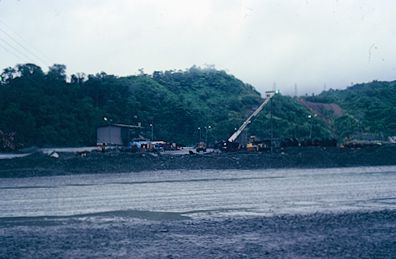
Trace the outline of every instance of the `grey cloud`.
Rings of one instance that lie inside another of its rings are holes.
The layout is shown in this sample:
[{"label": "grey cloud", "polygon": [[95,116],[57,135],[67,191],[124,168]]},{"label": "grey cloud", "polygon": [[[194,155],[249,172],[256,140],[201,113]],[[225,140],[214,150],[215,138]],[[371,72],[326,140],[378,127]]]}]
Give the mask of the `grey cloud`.
[{"label": "grey cloud", "polygon": [[[226,70],[262,91],[272,88],[274,81],[282,92],[294,94],[294,84],[298,85],[299,93],[322,91],[323,87],[336,88],[348,86],[352,82],[361,82],[375,80],[393,80],[395,75],[396,9],[393,1],[350,0],[346,1],[327,0],[317,1],[293,0],[286,1],[270,0],[213,1],[209,0],[193,1],[178,0],[160,1],[151,0],[133,1],[122,0],[108,1],[100,0],[72,1],[29,0],[19,1],[5,0],[0,2],[0,20],[25,39],[28,48],[37,49],[47,57],[48,63],[62,63],[67,65],[69,73],[81,72],[92,73],[103,71],[120,75],[135,74],[139,68],[144,67],[146,72],[169,69],[183,69],[194,65],[215,64],[217,68]],[[1,68],[35,60],[14,56],[0,40]],[[0,29],[9,30],[1,22]],[[0,39],[7,40],[6,36],[0,33]]]}]

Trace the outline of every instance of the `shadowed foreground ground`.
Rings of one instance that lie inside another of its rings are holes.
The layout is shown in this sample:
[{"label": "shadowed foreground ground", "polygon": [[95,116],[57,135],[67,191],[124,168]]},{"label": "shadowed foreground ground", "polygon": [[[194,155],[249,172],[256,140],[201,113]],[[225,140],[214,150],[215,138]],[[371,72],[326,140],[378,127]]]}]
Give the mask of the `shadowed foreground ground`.
[{"label": "shadowed foreground ground", "polygon": [[146,218],[144,212],[101,213],[76,217],[36,218],[0,218],[0,258],[9,258],[100,257],[153,258],[259,258],[296,257],[307,258],[320,257],[343,258],[396,258],[396,211],[381,211],[379,212],[360,212],[340,214],[314,214],[306,216],[282,216],[239,219],[195,220],[173,215],[168,216],[149,212]]},{"label": "shadowed foreground ground", "polygon": [[277,168],[318,168],[396,165],[396,146],[378,146],[360,149],[322,148],[318,147],[304,148],[290,148],[272,153],[211,153],[188,155],[160,155],[151,153],[135,154],[124,152],[110,152],[106,153],[92,152],[83,157],[76,154],[61,153],[60,158],[56,159],[43,154],[37,153],[26,157],[0,160],[0,177],[23,177],[80,174],[105,173],[115,173],[162,170],[187,169],[191,170],[200,169],[254,169]]}]

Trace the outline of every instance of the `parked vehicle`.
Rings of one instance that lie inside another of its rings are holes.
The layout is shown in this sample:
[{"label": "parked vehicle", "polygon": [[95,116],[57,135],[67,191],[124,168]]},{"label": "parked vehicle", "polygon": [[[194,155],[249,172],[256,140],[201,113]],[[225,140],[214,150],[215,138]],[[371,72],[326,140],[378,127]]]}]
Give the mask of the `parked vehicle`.
[{"label": "parked vehicle", "polygon": [[207,147],[205,142],[199,142],[196,146],[196,152],[200,152],[201,151],[206,152],[206,149]]}]

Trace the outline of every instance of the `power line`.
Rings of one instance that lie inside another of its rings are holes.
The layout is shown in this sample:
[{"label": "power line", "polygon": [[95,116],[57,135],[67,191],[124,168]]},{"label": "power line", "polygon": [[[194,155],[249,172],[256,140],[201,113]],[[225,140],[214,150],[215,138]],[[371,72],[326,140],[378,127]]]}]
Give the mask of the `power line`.
[{"label": "power line", "polygon": [[4,52],[7,52],[13,55],[18,59],[20,59],[22,58],[18,55],[10,51],[0,43],[0,47],[4,50],[6,51]]},{"label": "power line", "polygon": [[[28,45],[29,45],[29,41],[28,41],[25,39],[16,31],[10,26],[2,20],[0,18],[0,24],[3,24],[3,26],[7,27],[9,31],[10,31],[18,38],[23,42]],[[30,47],[37,53],[35,54],[40,54],[42,57],[44,59],[48,62],[46,63],[51,63],[50,59],[38,49],[31,45]]]},{"label": "power line", "polygon": [[[0,45],[6,52],[10,53],[16,57],[18,59],[23,60],[26,58],[22,56],[21,57],[20,53],[17,52],[19,51],[12,47],[14,46],[8,44],[7,42],[0,38]],[[4,43],[7,43],[5,44],[10,47],[13,51],[11,51],[7,48]],[[3,44],[2,42],[3,42],[4,42]]]},{"label": "power line", "polygon": [[29,62],[33,62],[33,63],[38,60],[36,60],[29,56],[25,53],[21,51],[17,48],[11,44],[6,40],[4,38],[0,38],[0,42],[1,41],[10,48],[18,54],[18,55],[23,57],[23,59],[25,59],[29,61]]},{"label": "power line", "polygon": [[25,57],[22,59],[25,59],[29,61],[27,62],[42,64],[46,65],[46,64],[31,55],[30,55],[24,51],[22,49],[11,42],[6,38],[0,36],[0,40],[6,45],[10,48],[20,56]]},{"label": "power line", "polygon": [[[51,65],[51,62],[43,53],[33,46],[29,44],[27,40],[26,40],[19,34],[3,21],[1,19],[0,21],[0,25],[2,24],[3,26],[2,28],[0,27],[0,31],[7,36],[15,43],[27,53],[31,56],[32,56],[41,61],[44,65],[49,66],[50,63]],[[8,29],[8,33],[6,29],[6,27]],[[28,45],[29,47],[25,46]]]},{"label": "power line", "polygon": [[20,43],[12,36],[0,27],[0,32],[2,32],[13,42],[17,45],[23,50],[24,50],[26,54],[31,55],[33,57],[34,57],[43,63],[46,64],[47,62],[38,56],[36,55]]}]

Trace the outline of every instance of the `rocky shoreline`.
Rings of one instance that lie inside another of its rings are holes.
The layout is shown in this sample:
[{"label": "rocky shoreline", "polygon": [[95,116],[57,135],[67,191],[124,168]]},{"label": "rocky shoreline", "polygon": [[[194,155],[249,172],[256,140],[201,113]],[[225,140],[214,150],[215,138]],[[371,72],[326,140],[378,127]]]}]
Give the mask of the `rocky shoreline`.
[{"label": "rocky shoreline", "polygon": [[0,160],[0,177],[4,178],[80,174],[133,172],[159,170],[194,170],[217,169],[221,170],[228,169],[241,169],[294,168],[325,168],[340,167],[396,165],[396,146],[379,146],[358,149],[322,148],[317,147],[307,148],[292,148],[272,153],[207,153],[178,155],[150,153],[137,154],[113,151],[104,153],[93,151],[83,156],[72,153],[60,153],[57,159],[41,153],[37,153],[24,157]]}]

